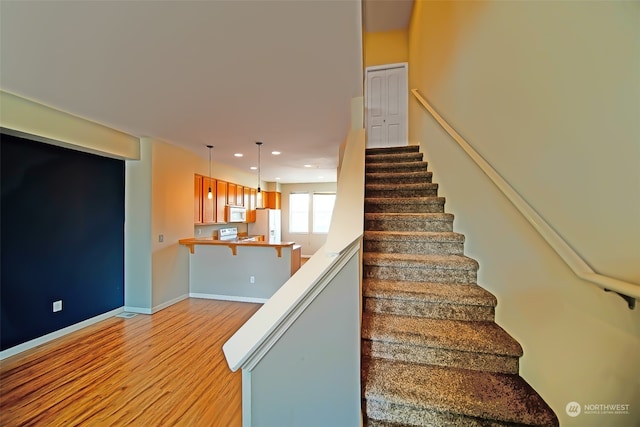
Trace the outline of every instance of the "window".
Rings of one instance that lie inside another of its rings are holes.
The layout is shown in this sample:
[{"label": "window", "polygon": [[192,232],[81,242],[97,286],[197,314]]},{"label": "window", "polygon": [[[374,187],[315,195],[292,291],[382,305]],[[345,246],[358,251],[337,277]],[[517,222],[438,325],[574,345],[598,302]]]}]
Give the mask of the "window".
[{"label": "window", "polygon": [[289,233],[309,233],[311,228],[313,233],[328,233],[333,209],[335,201],[335,193],[313,193],[312,198],[310,193],[291,193],[289,196]]},{"label": "window", "polygon": [[291,193],[289,197],[289,231],[292,233],[309,233],[309,193]]},{"label": "window", "polygon": [[333,209],[335,201],[335,194],[321,193],[314,193],[312,202],[313,206],[313,216],[312,221],[314,233],[328,233]]}]

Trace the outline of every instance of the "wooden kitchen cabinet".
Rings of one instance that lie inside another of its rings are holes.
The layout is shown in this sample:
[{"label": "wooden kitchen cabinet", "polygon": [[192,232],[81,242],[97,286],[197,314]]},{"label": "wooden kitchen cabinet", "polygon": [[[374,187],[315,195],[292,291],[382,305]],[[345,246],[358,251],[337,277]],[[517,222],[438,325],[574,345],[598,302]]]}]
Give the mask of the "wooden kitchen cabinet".
[{"label": "wooden kitchen cabinet", "polygon": [[194,179],[194,224],[209,224],[215,222],[215,199],[208,199],[208,191],[210,186],[215,193],[215,180],[201,175],[195,174]]},{"label": "wooden kitchen cabinet", "polygon": [[249,188],[249,204],[247,208],[248,209],[247,218],[247,222],[256,222],[257,195],[257,190],[254,188]]},{"label": "wooden kitchen cabinet", "polygon": [[238,206],[244,206],[244,187],[240,185],[236,185],[236,199],[235,204]]},{"label": "wooden kitchen cabinet", "polygon": [[236,197],[237,185],[233,183],[227,183],[227,204],[230,205],[235,205],[236,203]]},{"label": "wooden kitchen cabinet", "polygon": [[228,187],[228,183],[224,181],[218,180],[216,183],[216,223],[225,223],[225,208],[227,204]]},{"label": "wooden kitchen cabinet", "polygon": [[273,209],[281,209],[281,193],[273,191],[263,191],[263,200],[264,208]]},{"label": "wooden kitchen cabinet", "polygon": [[201,224],[203,217],[203,207],[202,205],[203,201],[202,196],[203,179],[204,177],[196,174],[194,178],[194,224]]},{"label": "wooden kitchen cabinet", "polygon": [[205,224],[209,224],[214,223],[216,218],[215,207],[215,199],[216,198],[209,199],[208,196],[209,189],[210,187],[215,197],[216,185],[216,180],[212,178],[203,177],[202,194],[203,205],[202,222]]},{"label": "wooden kitchen cabinet", "polygon": [[250,201],[250,188],[248,187],[243,187],[243,205],[247,210],[247,212],[249,212],[251,208]]}]

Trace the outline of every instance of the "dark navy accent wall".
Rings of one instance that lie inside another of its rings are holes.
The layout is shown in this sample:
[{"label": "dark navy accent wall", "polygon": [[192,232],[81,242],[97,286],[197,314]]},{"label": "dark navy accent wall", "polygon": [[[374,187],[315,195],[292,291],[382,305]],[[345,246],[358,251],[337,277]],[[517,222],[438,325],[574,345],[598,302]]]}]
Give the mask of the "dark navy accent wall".
[{"label": "dark navy accent wall", "polygon": [[[1,175],[0,236],[0,277],[0,350],[6,349],[123,306],[124,302],[124,161],[94,155],[3,134],[0,138]],[[63,300],[63,311],[52,312],[53,301]]]}]

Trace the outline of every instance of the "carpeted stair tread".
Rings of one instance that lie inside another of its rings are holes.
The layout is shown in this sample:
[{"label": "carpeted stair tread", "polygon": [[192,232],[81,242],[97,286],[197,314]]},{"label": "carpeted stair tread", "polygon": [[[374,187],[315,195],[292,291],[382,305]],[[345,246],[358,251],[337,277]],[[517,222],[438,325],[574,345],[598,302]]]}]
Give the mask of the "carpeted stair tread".
[{"label": "carpeted stair tread", "polygon": [[463,270],[473,270],[477,271],[479,265],[477,261],[471,258],[461,255],[434,255],[412,254],[378,253],[366,252],[363,255],[363,261],[364,265],[378,265],[402,267],[413,268],[429,268],[431,267],[440,269]]},{"label": "carpeted stair tread", "polygon": [[370,279],[363,279],[363,310],[370,312],[425,317],[435,319],[444,319],[474,321],[495,321],[495,313],[496,299],[492,294],[473,283],[462,284],[401,281]]},{"label": "carpeted stair tread", "polygon": [[417,346],[428,347],[435,347],[472,353],[479,353],[521,357],[523,353],[521,346],[505,331],[494,322],[465,321],[427,318],[376,313],[363,313],[363,322],[362,335],[365,339],[397,343],[405,343]]},{"label": "carpeted stair tread", "polygon": [[368,172],[370,173],[375,172],[386,172],[398,170],[407,171],[426,171],[428,165],[427,162],[420,162],[411,161],[407,162],[392,162],[390,163],[386,162],[372,163],[374,162],[365,163],[365,173]]},{"label": "carpeted stair tread", "polygon": [[371,148],[367,148],[365,152],[366,155],[386,154],[399,153],[406,153],[419,152],[419,145],[406,145],[408,146],[389,147]]},{"label": "carpeted stair tread", "polygon": [[458,284],[436,283],[363,279],[363,296],[372,298],[404,300],[409,300],[438,303],[443,303],[494,307],[498,304],[495,296],[480,286],[471,284]]},{"label": "carpeted stair tread", "polygon": [[438,184],[432,183],[413,183],[400,185],[396,184],[367,184],[365,187],[365,197],[370,198],[378,198],[417,197],[432,197],[437,196],[438,188]]},{"label": "carpeted stair tread", "polygon": [[417,242],[422,241],[447,242],[464,242],[465,238],[463,234],[452,232],[424,232],[418,231],[414,232],[406,231],[395,231],[391,232],[387,231],[374,231],[368,230],[364,232],[364,240],[371,240],[402,241],[413,241]]},{"label": "carpeted stair tread", "polygon": [[397,190],[420,190],[437,189],[439,184],[423,182],[425,183],[415,183],[405,184],[400,187],[396,184],[379,183],[369,184],[365,184],[365,190],[390,190],[388,191]]},{"label": "carpeted stair tread", "polygon": [[397,162],[405,163],[408,162],[421,162],[423,159],[423,154],[419,152],[404,152],[402,153],[392,153],[370,154],[366,155],[365,160],[366,163]]},{"label": "carpeted stair tread", "polygon": [[[558,419],[541,397],[518,375],[467,370],[463,369],[428,365],[417,365],[374,358],[363,360],[363,371],[367,380],[363,385],[367,417],[402,425],[454,425],[469,426],[492,425],[490,421],[496,420],[498,425],[512,424],[536,426],[559,426]],[[384,411],[379,410],[380,406],[384,407]]]},{"label": "carpeted stair tread", "polygon": [[432,182],[432,172],[424,170],[419,171],[409,172],[376,172],[366,173],[365,178],[365,182],[368,184],[376,183],[401,184],[428,182]]},{"label": "carpeted stair tread", "polygon": [[454,217],[452,213],[365,213],[365,230],[396,231],[434,231],[445,232],[453,230],[453,223]]},{"label": "carpeted stair tread", "polygon": [[464,235],[452,232],[408,232],[364,231],[363,248],[365,252],[400,253],[439,254],[443,254],[462,255],[464,251]]},{"label": "carpeted stair tread", "polygon": [[442,197],[432,197],[413,197],[383,198],[365,198],[365,212],[371,213],[380,212],[396,212],[394,213],[411,212],[415,213],[422,212],[444,212],[445,199]]}]

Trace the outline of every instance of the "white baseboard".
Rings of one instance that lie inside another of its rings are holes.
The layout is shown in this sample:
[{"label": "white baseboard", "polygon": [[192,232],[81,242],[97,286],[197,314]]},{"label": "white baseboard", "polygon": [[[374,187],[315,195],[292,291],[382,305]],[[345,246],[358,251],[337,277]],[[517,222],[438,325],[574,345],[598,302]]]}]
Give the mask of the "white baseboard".
[{"label": "white baseboard", "polygon": [[125,310],[123,306],[105,313],[53,332],[21,344],[15,346],[0,352],[0,360],[2,360],[15,355],[24,351],[32,349],[36,347],[84,328],[121,313]]},{"label": "white baseboard", "polygon": [[212,294],[190,293],[189,297],[193,298],[210,299],[219,300],[240,302],[261,303],[266,303],[268,300],[268,298],[260,298],[237,296],[233,296]]},{"label": "white baseboard", "polygon": [[125,306],[123,311],[141,314],[152,314],[152,309],[148,308],[135,307],[129,306]]},{"label": "white baseboard", "polygon": [[179,302],[190,297],[188,294],[185,294],[168,301],[156,306],[152,308],[148,308],[129,306],[124,306],[124,311],[129,312],[143,314],[153,314],[161,310]]}]

